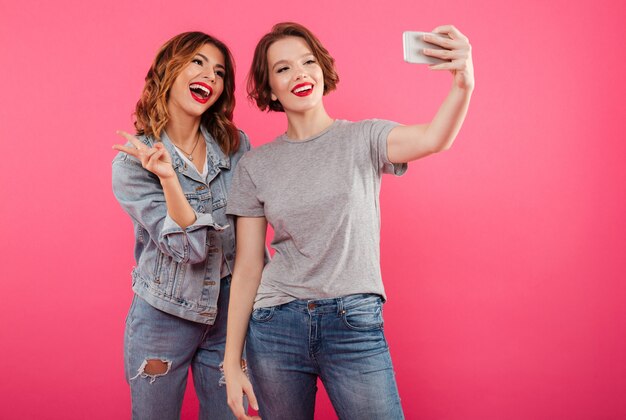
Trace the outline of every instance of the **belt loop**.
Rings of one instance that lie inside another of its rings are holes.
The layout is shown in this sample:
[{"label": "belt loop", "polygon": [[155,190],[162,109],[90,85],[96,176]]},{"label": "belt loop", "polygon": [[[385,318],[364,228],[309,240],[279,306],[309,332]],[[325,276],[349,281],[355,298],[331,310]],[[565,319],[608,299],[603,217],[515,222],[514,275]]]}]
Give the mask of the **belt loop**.
[{"label": "belt loop", "polygon": [[340,315],[345,313],[344,306],[343,298],[339,297],[341,298],[337,298],[337,313]]}]

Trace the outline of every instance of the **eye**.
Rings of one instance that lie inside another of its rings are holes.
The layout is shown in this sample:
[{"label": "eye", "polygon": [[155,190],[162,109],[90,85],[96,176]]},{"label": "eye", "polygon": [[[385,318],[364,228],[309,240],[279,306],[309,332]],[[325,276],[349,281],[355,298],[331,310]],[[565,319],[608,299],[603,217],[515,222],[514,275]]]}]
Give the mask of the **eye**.
[{"label": "eye", "polygon": [[316,62],[316,60],[314,59],[309,59],[303,64],[308,65],[315,64]]},{"label": "eye", "polygon": [[216,72],[215,70],[215,74],[219,77],[223,79],[224,79],[225,75],[225,71],[221,70],[217,70]]},{"label": "eye", "polygon": [[281,73],[289,69],[289,67],[285,66],[283,67],[278,68],[276,72],[279,73]]},{"label": "eye", "polygon": [[194,58],[193,60],[192,58],[192,63],[194,63],[201,66],[203,65],[203,61],[202,60],[198,58]]}]

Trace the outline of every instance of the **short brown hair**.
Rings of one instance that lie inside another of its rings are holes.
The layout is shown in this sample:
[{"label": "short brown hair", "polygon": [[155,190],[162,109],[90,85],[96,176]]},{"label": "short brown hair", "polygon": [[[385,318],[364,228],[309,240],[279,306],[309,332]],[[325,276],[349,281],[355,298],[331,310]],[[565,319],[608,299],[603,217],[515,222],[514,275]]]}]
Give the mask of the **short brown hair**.
[{"label": "short brown hair", "polygon": [[222,93],[215,103],[201,116],[201,123],[214,138],[224,153],[228,155],[237,151],[239,147],[239,133],[233,121],[233,113],[235,105],[235,89],[234,64],[231,53],[225,44],[210,35],[200,32],[186,32],[173,37],[162,46],[156,56],[145,78],[145,83],[141,97],[136,105],[134,116],[137,134],[151,136],[159,141],[162,132],[171,118],[167,110],[167,102],[172,85],[185,66],[190,62],[200,48],[207,43],[213,45],[224,55],[225,67],[224,88]]},{"label": "short brown hair", "polygon": [[267,52],[270,46],[275,42],[286,37],[293,36],[303,38],[308,45],[323,71],[324,79],[324,95],[336,88],[339,78],[334,66],[335,61],[316,36],[307,28],[297,23],[291,22],[284,22],[274,25],[271,31],[263,36],[256,46],[253,59],[247,81],[247,90],[249,99],[255,102],[258,108],[262,111],[267,110],[285,112],[279,101],[273,101],[271,97],[271,89],[269,83],[269,64],[267,58]]}]

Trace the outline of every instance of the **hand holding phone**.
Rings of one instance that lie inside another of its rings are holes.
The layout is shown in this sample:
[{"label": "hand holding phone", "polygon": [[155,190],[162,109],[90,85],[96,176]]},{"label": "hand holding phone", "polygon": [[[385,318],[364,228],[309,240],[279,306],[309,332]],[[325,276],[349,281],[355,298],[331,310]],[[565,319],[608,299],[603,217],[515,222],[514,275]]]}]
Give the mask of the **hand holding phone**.
[{"label": "hand holding phone", "polygon": [[444,49],[443,47],[424,41],[423,36],[427,34],[440,37],[449,38],[444,34],[432,33],[428,32],[408,31],[403,32],[403,38],[404,60],[409,63],[426,64],[437,64],[449,62],[449,61],[425,55],[422,51],[426,48],[431,49]]}]

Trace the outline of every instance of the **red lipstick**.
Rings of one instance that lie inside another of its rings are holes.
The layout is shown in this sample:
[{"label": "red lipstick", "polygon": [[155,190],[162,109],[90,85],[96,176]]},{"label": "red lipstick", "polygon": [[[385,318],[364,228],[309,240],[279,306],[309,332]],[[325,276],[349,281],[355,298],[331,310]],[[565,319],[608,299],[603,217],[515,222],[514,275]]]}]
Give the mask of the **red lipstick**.
[{"label": "red lipstick", "polygon": [[208,84],[201,82],[194,82],[189,85],[190,92],[193,99],[202,104],[206,104],[213,93],[213,90]]},{"label": "red lipstick", "polygon": [[311,83],[301,83],[297,85],[290,91],[295,95],[300,97],[304,97],[310,95],[313,91],[314,85]]}]

